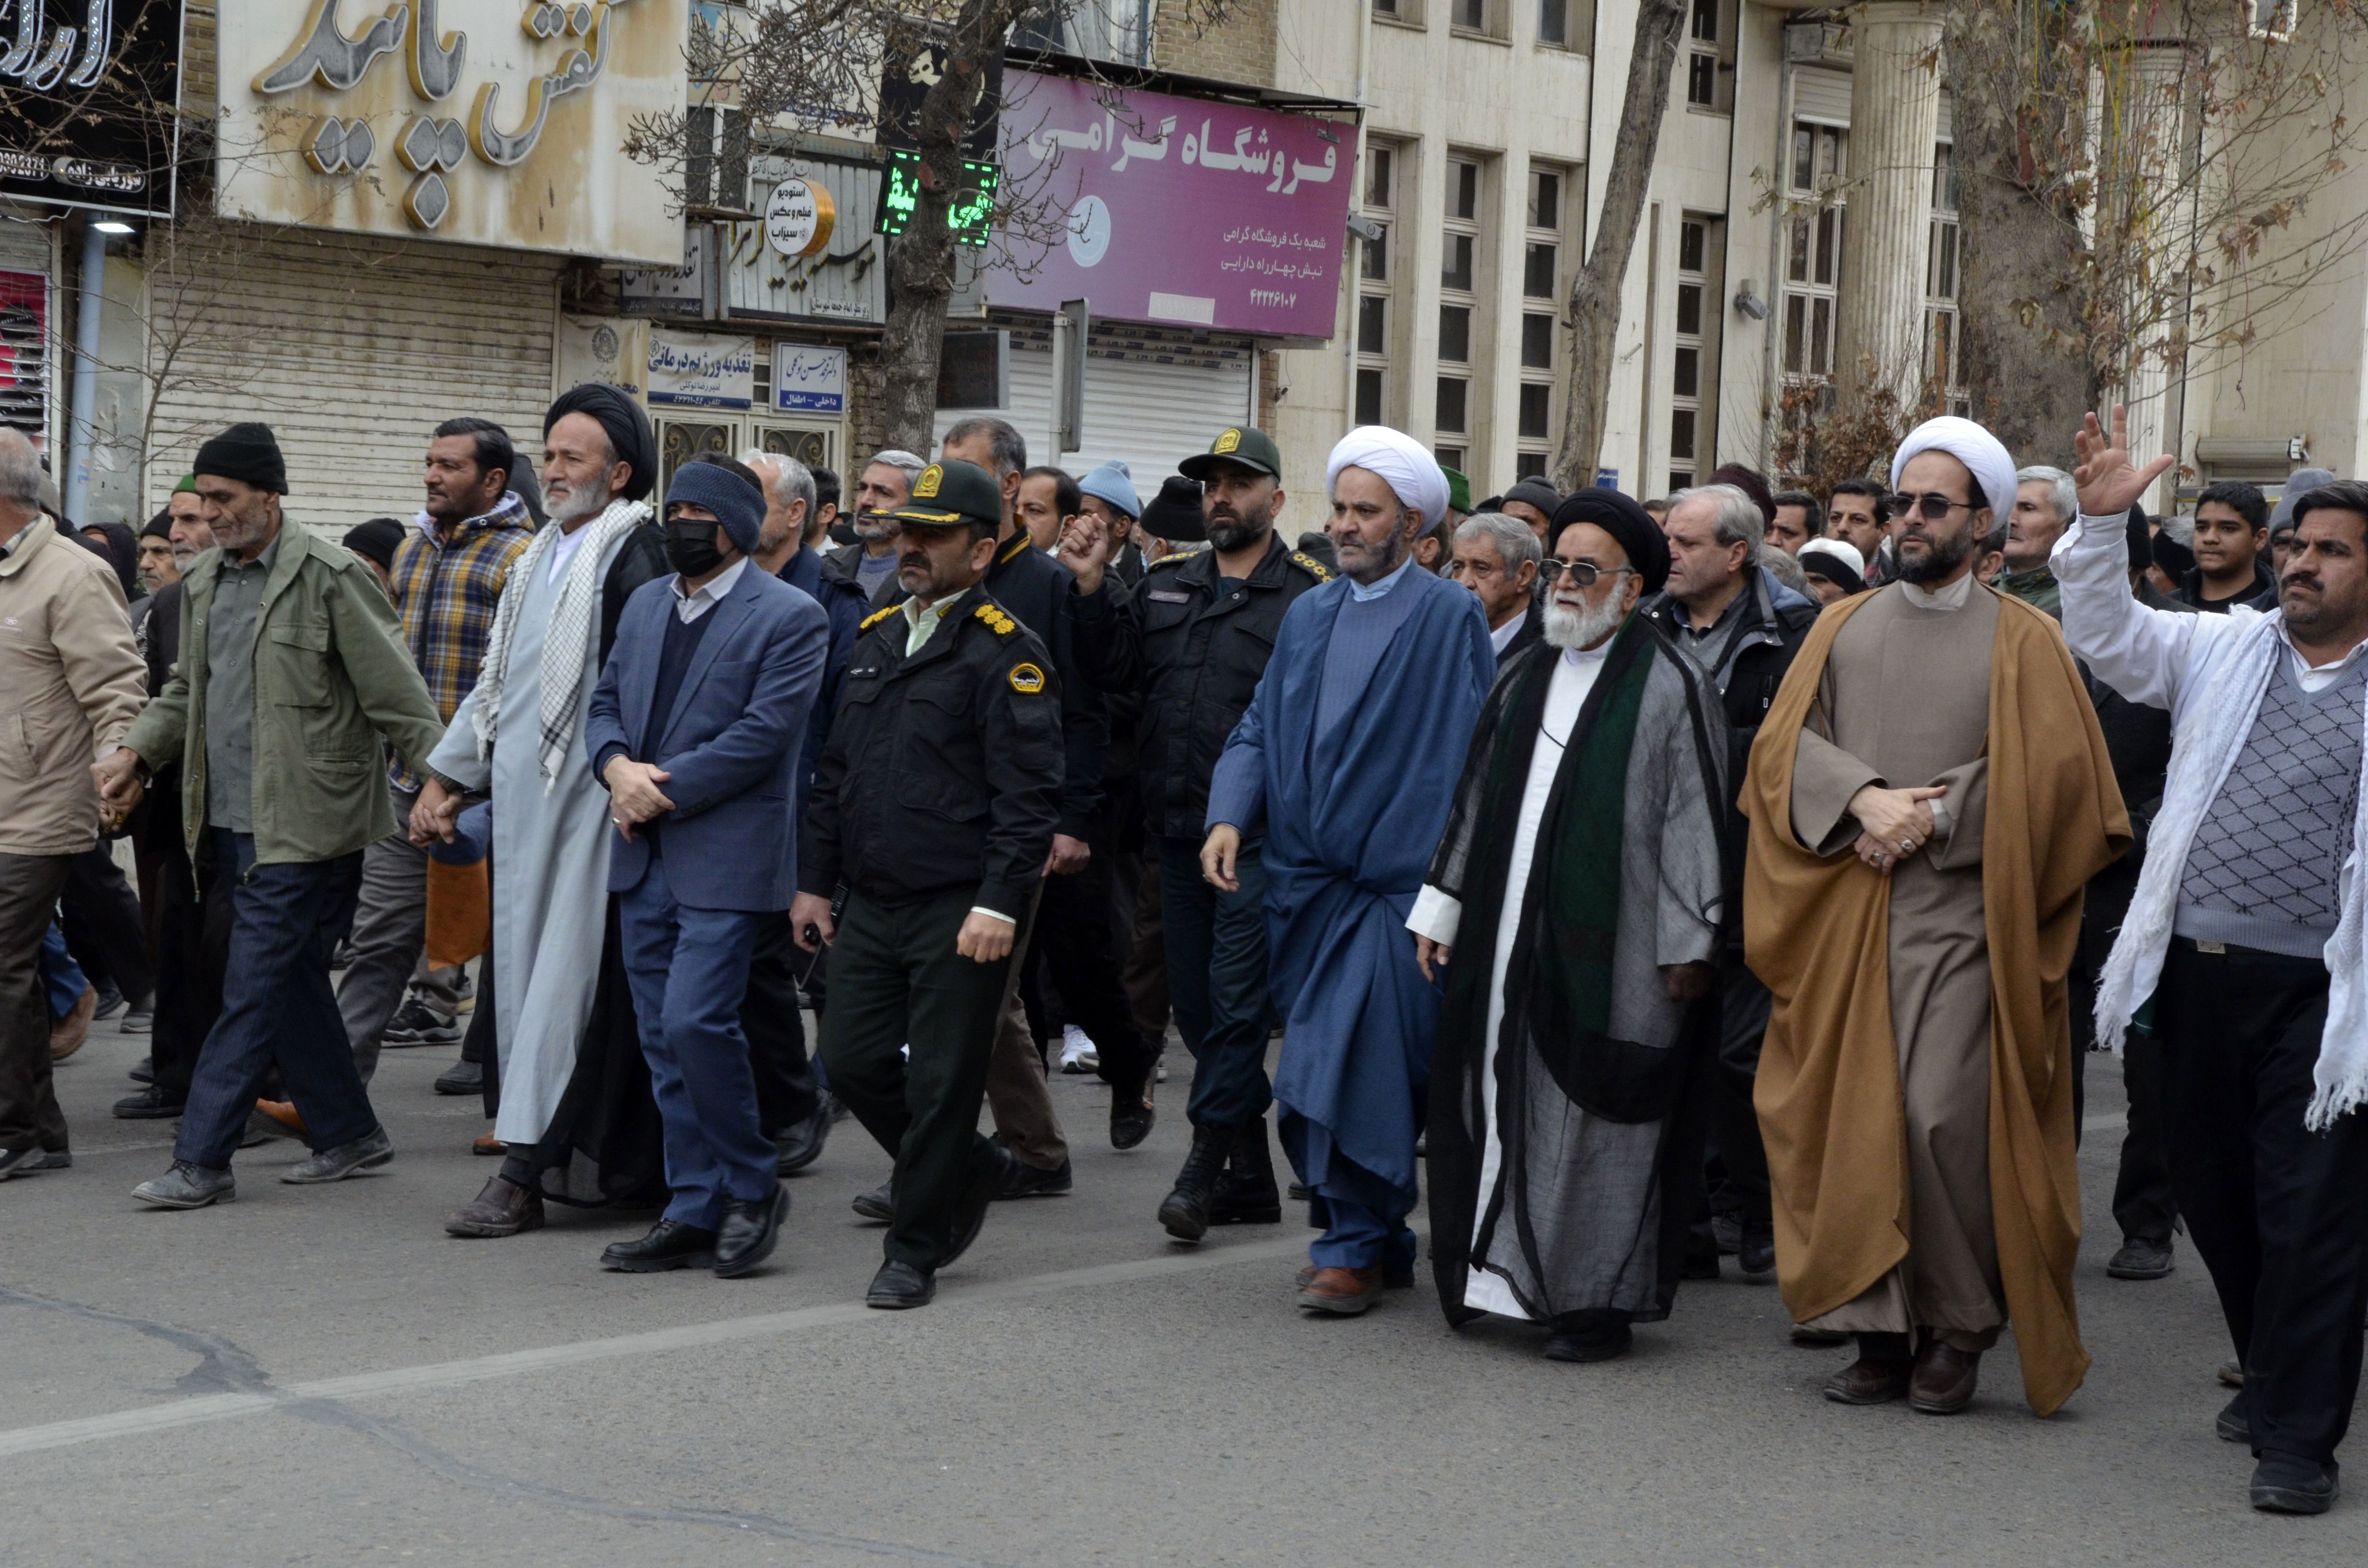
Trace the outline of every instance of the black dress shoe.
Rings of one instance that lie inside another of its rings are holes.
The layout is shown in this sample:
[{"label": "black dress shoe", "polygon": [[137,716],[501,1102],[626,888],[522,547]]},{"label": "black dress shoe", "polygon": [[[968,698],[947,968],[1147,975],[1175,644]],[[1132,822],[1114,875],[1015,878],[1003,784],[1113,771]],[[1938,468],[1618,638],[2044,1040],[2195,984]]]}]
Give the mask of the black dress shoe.
[{"label": "black dress shoe", "polygon": [[891,1222],[894,1218],[892,1180],[882,1182],[879,1187],[858,1195],[851,1202],[852,1209],[862,1218],[882,1223]]},{"label": "black dress shoe", "polygon": [[951,1266],[968,1251],[980,1233],[988,1209],[995,1199],[1004,1194],[1019,1163],[1004,1145],[989,1141],[986,1165],[965,1192],[955,1211],[951,1240],[947,1253],[938,1265],[939,1268]]},{"label": "black dress shoe", "polygon": [[599,1256],[603,1269],[628,1272],[656,1272],[689,1267],[712,1267],[718,1233],[663,1218],[639,1239],[610,1244]]},{"label": "black dress shoe", "polygon": [[433,1081],[433,1089],[438,1095],[454,1096],[482,1095],[484,1091],[484,1069],[481,1063],[463,1060],[456,1062]]},{"label": "black dress shoe", "polygon": [[935,1291],[934,1273],[900,1261],[891,1260],[883,1263],[867,1290],[866,1306],[885,1310],[905,1310],[925,1306],[933,1300]]},{"label": "black dress shoe", "polygon": [[718,1278],[734,1278],[751,1273],[768,1258],[777,1247],[780,1227],[790,1210],[790,1194],[777,1187],[770,1199],[748,1201],[725,1199],[723,1217],[714,1243],[714,1272]]},{"label": "black dress shoe", "polygon": [[2107,1263],[2106,1270],[2110,1278],[2131,1280],[2151,1280],[2168,1277],[2175,1268],[2175,1257],[2170,1241],[2129,1236]]},{"label": "black dress shoe", "polygon": [[787,1176],[799,1172],[814,1163],[823,1151],[831,1127],[828,1104],[818,1104],[814,1114],[782,1131],[772,1138],[777,1151],[777,1175]]},{"label": "black dress shoe", "polygon": [[152,1056],[143,1058],[130,1069],[127,1075],[133,1082],[144,1085],[154,1084],[155,1078]]},{"label": "black dress shoe", "polygon": [[1031,1166],[1013,1157],[1001,1188],[994,1195],[1001,1199],[1069,1194],[1073,1187],[1072,1163],[1065,1155],[1061,1165],[1051,1170]]},{"label": "black dress shoe", "polygon": [[2215,1433],[2222,1440],[2250,1445],[2251,1432],[2248,1415],[2244,1408],[2244,1396],[2240,1391],[2215,1417]]},{"label": "black dress shoe", "polygon": [[2339,1466],[2333,1461],[2320,1462],[2287,1453],[2263,1452],[2249,1483],[2249,1502],[2254,1508],[2264,1511],[2305,1515],[2326,1513],[2339,1492]]},{"label": "black dress shoe", "polygon": [[129,1119],[161,1119],[177,1117],[183,1114],[186,1101],[170,1097],[152,1083],[140,1092],[116,1101],[111,1108],[114,1118]]},{"label": "black dress shoe", "polygon": [[1547,1358],[1574,1363],[1594,1363],[1616,1358],[1629,1352],[1633,1342],[1633,1331],[1626,1322],[1597,1327],[1557,1332],[1550,1335],[1542,1349]]},{"label": "black dress shoe", "polygon": [[1747,1275],[1764,1276],[1773,1271],[1776,1266],[1776,1250],[1771,1220],[1754,1219],[1744,1221],[1740,1233],[1740,1244],[1737,1255],[1739,1266]]},{"label": "black dress shoe", "polygon": [[1151,1085],[1147,1078],[1139,1085],[1132,1088],[1113,1084],[1110,1122],[1110,1134],[1112,1149],[1121,1151],[1132,1150],[1144,1142],[1153,1129],[1156,1119]]}]

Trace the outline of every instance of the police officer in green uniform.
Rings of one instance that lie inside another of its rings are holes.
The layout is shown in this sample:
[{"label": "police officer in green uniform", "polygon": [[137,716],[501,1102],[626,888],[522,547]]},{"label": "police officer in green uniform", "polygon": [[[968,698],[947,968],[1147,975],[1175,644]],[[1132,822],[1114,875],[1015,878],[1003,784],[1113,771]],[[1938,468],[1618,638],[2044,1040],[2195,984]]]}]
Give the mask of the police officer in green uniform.
[{"label": "police officer in green uniform", "polygon": [[[905,506],[884,515],[900,525],[898,583],[910,597],[863,621],[809,798],[791,926],[801,947],[832,944],[830,1006],[823,1017],[820,1051],[835,1093],[895,1161],[885,1258],[866,1296],[873,1308],[917,1308],[933,1299],[936,1273],[968,1247],[997,1187],[1011,1177],[1011,1155],[976,1131],[997,1017],[1017,935],[1053,844],[1064,774],[1059,684],[1044,644],[988,596],[983,581],[995,556],[1003,506],[994,477],[973,464],[948,460],[923,469]],[[844,890],[844,905],[834,923],[833,894]]]}]

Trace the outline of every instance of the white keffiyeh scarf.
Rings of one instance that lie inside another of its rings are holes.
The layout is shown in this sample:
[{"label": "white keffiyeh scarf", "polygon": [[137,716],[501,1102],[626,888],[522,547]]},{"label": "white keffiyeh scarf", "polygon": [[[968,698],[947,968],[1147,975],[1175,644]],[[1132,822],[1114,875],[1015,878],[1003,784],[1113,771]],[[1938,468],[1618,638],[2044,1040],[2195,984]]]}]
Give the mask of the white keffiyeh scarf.
[{"label": "white keffiyeh scarf", "polygon": [[[646,502],[617,500],[584,528],[586,534],[567,562],[544,641],[540,690],[538,763],[545,794],[552,792],[574,739],[587,650],[600,597],[599,568],[611,545],[652,514]],[[539,530],[508,576],[507,588],[497,604],[476,689],[474,725],[480,761],[492,758],[518,607],[563,531],[554,523]]]},{"label": "white keffiyeh scarf", "polygon": [[[2178,892],[2195,835],[2223,788],[2253,727],[2278,660],[2290,656],[2277,615],[2262,616],[2237,636],[2208,687],[2192,707],[2200,721],[2178,736],[2161,807],[2151,830],[2140,882],[2100,980],[2096,1014],[2099,1037],[2121,1049],[2127,1022],[2157,985],[2175,916]],[[2368,780],[2363,780],[2355,809],[2353,845],[2340,871],[2340,920],[2323,955],[2331,977],[2328,1006],[2305,1125],[2317,1131],[2368,1100],[2368,911],[2364,911],[2359,856],[2368,844]]]}]

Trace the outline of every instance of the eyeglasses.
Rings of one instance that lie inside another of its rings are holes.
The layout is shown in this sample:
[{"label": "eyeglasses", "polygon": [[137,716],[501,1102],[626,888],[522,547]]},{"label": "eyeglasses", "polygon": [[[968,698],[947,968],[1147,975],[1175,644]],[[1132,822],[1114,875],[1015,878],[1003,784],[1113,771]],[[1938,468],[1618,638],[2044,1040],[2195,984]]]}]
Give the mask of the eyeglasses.
[{"label": "eyeglasses", "polygon": [[1952,510],[1972,508],[1972,503],[1953,501],[1935,492],[1916,495],[1903,493],[1888,496],[1888,515],[1895,518],[1904,517],[1913,511],[1928,521],[1939,521],[1944,519]]},{"label": "eyeglasses", "polygon": [[1557,558],[1548,557],[1541,562],[1540,574],[1543,581],[1551,585],[1567,571],[1575,583],[1583,587],[1592,586],[1600,576],[1634,573],[1637,569],[1631,567],[1602,568],[1590,562],[1565,562]]}]

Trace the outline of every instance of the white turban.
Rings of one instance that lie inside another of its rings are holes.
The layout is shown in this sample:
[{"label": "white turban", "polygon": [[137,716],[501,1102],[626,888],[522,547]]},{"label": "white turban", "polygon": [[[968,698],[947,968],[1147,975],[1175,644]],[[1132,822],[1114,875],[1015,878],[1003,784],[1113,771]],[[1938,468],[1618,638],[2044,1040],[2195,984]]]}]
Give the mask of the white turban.
[{"label": "white turban", "polygon": [[1335,446],[1327,460],[1326,489],[1330,491],[1342,469],[1352,466],[1367,470],[1383,479],[1403,506],[1421,512],[1426,529],[1438,526],[1446,517],[1450,492],[1447,478],[1429,452],[1407,435],[1384,426],[1363,426],[1351,430]]},{"label": "white turban", "polygon": [[1862,554],[1854,545],[1844,540],[1827,538],[1816,538],[1804,542],[1797,553],[1797,558],[1805,558],[1814,554],[1828,556],[1847,566],[1852,574],[1863,577],[1867,564]]},{"label": "white turban", "polygon": [[1933,418],[1918,426],[1898,447],[1892,463],[1890,483],[1895,493],[1901,488],[1903,472],[1912,458],[1930,450],[1940,450],[1955,458],[1970,471],[1996,517],[2003,520],[2011,510],[2017,492],[2017,467],[2005,447],[1987,428],[1968,419],[1952,415]]}]

